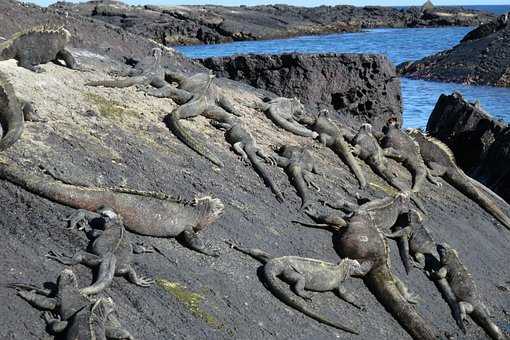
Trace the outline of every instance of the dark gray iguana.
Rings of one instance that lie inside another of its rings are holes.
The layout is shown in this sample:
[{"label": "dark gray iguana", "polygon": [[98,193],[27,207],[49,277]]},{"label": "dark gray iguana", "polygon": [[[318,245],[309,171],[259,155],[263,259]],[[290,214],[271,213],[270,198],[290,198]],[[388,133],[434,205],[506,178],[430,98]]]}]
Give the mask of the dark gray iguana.
[{"label": "dark gray iguana", "polygon": [[252,257],[264,264],[263,270],[265,281],[267,282],[269,290],[279,299],[286,304],[321,323],[355,334],[359,334],[358,331],[334,321],[328,320],[305,306],[302,301],[289,294],[288,291],[282,283],[284,281],[290,284],[295,294],[305,300],[311,300],[311,294],[305,291],[325,292],[330,291],[335,291],[339,297],[357,308],[362,308],[354,302],[354,297],[349,293],[343,285],[344,281],[351,276],[363,276],[367,270],[356,260],[344,259],[337,264],[314,259],[295,256],[274,257],[259,249],[249,249],[243,248],[230,242],[227,242],[235,249]]},{"label": "dark gray iguana", "polygon": [[65,28],[61,27],[55,28],[42,26],[33,28],[15,34],[7,41],[0,43],[0,60],[16,59],[19,66],[35,72],[41,72],[45,71],[38,65],[61,60],[65,61],[67,67],[73,69],[77,69],[77,65],[75,60],[71,53],[64,47],[70,42],[71,34]]},{"label": "dark gray iguana", "polygon": [[441,267],[437,272],[433,273],[433,277],[437,280],[440,287],[450,292],[454,296],[450,299],[455,302],[460,313],[456,318],[459,325],[464,332],[466,331],[462,321],[467,319],[467,313],[492,339],[499,340],[506,340],[508,339],[494,322],[490,318],[489,311],[482,301],[476,285],[471,274],[462,263],[459,258],[457,251],[445,243],[438,245],[437,249],[441,260]]},{"label": "dark gray iguana", "polygon": [[282,167],[287,173],[292,184],[293,184],[302,200],[301,209],[306,207],[311,203],[308,201],[307,188],[308,187],[312,186],[318,190],[319,188],[310,177],[313,174],[319,174],[318,166],[313,157],[312,153],[308,149],[297,146],[288,145],[284,145],[277,149],[277,153],[272,156],[275,160],[278,166]]},{"label": "dark gray iguana", "polygon": [[[383,224],[377,224],[373,214],[369,210],[362,209],[356,211],[347,221],[345,226],[331,229],[340,237],[335,239],[335,247],[341,257],[356,260],[366,269],[366,273],[363,277],[364,281],[367,286],[386,309],[415,340],[437,340],[437,335],[430,323],[423,318],[410,303],[416,303],[404,284],[391,271],[388,245],[384,235],[380,228],[388,228],[392,225],[385,224],[393,219],[390,212],[386,218],[378,216],[377,221],[387,221]],[[377,200],[370,202],[384,207],[386,200]],[[383,214],[387,209],[381,209]]]},{"label": "dark gray iguana", "polygon": [[481,184],[476,185],[470,179],[461,169],[457,167],[453,153],[445,144],[434,138],[426,135],[415,129],[409,130],[410,135],[419,145],[421,154],[425,162],[430,169],[433,175],[441,176],[447,182],[476,203],[490,214],[510,230],[510,218],[496,205],[495,201],[483,193],[480,189]]},{"label": "dark gray iguana", "polygon": [[77,253],[70,259],[52,252],[46,256],[66,265],[74,265],[80,263],[93,268],[98,267],[97,279],[91,286],[80,289],[80,294],[89,295],[97,294],[107,288],[111,283],[114,276],[124,276],[133,284],[143,287],[148,287],[155,281],[138,275],[132,265],[132,252],[139,254],[154,251],[138,245],[135,248],[130,241],[121,217],[114,212],[111,208],[106,207],[102,207],[95,213],[85,210],[79,210],[70,217],[70,227],[73,228],[82,223],[100,219],[103,225],[103,230],[95,229],[91,234],[94,239],[91,246],[92,253],[84,252]]},{"label": "dark gray iguana", "polygon": [[395,230],[391,233],[384,235],[389,238],[396,239],[400,254],[406,273],[409,273],[411,269],[410,256],[414,259],[415,263],[414,266],[420,269],[425,269],[426,265],[426,256],[431,256],[437,261],[439,261],[439,257],[436,250],[436,243],[423,223],[423,219],[417,211],[411,209],[404,218],[406,224],[401,224],[397,222]]},{"label": "dark gray iguana", "polygon": [[111,88],[125,88],[137,85],[149,85],[156,88],[171,87],[165,80],[165,72],[161,65],[162,50],[159,48],[154,48],[150,57],[144,58],[137,66],[135,70],[127,74],[127,77],[120,79],[109,80],[91,81],[84,84],[87,86],[99,86]]},{"label": "dark gray iguana", "polygon": [[37,121],[41,119],[35,117],[32,106],[29,102],[27,102],[17,99],[14,89],[4,74],[0,71],[0,151],[5,150],[11,146],[20,138],[24,128],[24,121],[26,120]]},{"label": "dark gray iguana", "polygon": [[[206,158],[219,167],[223,166],[221,160],[208,149],[204,143],[198,141],[181,125],[180,120],[208,114],[224,116],[230,114],[241,116],[237,112],[235,106],[232,102],[226,95],[222,94],[218,86],[214,84],[215,76],[211,74],[203,73],[199,73],[188,77],[181,73],[175,72],[169,74],[169,80],[176,80],[179,84],[178,89],[189,95],[190,99],[185,103],[175,109],[165,117],[164,121],[169,128],[180,141],[199,154]],[[179,96],[172,92],[170,98],[179,103]]]},{"label": "dark gray iguana", "polygon": [[266,186],[270,188],[273,193],[276,197],[278,201],[283,202],[283,196],[270,176],[266,171],[259,158],[260,157],[267,163],[276,164],[276,161],[270,156],[266,155],[258,145],[251,133],[244,128],[239,120],[222,111],[209,111],[204,115],[211,120],[211,124],[217,128],[225,131],[225,137],[227,142],[231,144],[235,153],[239,155],[245,164],[251,164],[253,168],[263,180]]},{"label": "dark gray iguana", "polygon": [[400,162],[410,171],[413,176],[413,183],[411,191],[415,193],[420,191],[424,181],[426,178],[433,184],[440,186],[441,184],[434,179],[424,162],[420,153],[420,149],[409,135],[402,131],[396,119],[389,118],[387,125],[384,128],[384,134],[381,140],[381,145],[386,156],[394,159]]},{"label": "dark gray iguana", "polygon": [[372,133],[372,126],[369,124],[362,124],[358,132],[351,141],[355,148],[352,151],[353,154],[363,160],[371,167],[374,172],[394,187],[400,191],[405,191],[406,189],[405,184],[398,180],[394,174],[390,171],[386,154],[380,146],[377,140]]},{"label": "dark gray iguana", "polygon": [[319,134],[319,140],[323,145],[328,147],[340,157],[349,167],[359,182],[361,188],[365,188],[367,183],[360,166],[352,154],[348,142],[355,136],[346,129],[337,127],[328,117],[329,114],[327,110],[322,110],[317,117],[312,117],[306,116],[298,118],[298,121],[306,126],[311,130]]},{"label": "dark gray iguana", "polygon": [[132,340],[136,339],[130,333],[121,326],[115,315],[115,305],[111,298],[100,298],[96,300],[90,300],[80,293],[76,276],[70,269],[64,269],[59,275],[57,283],[57,290],[55,295],[51,290],[41,289],[31,285],[25,284],[11,284],[7,287],[15,288],[19,296],[37,308],[48,311],[44,313],[44,318],[48,325],[49,330],[54,334],[65,333],[63,339],[68,340],[125,339]]},{"label": "dark gray iguana", "polygon": [[303,104],[296,98],[276,97],[278,98],[264,98],[264,102],[255,104],[255,107],[265,112],[270,119],[279,127],[283,128],[285,130],[300,136],[314,138],[318,137],[318,133],[307,128],[300,124],[296,118],[297,117],[302,117],[305,110]]},{"label": "dark gray iguana", "polygon": [[0,161],[0,179],[6,180],[30,192],[61,204],[78,209],[84,209],[90,211],[96,211],[103,206],[109,206],[122,217],[127,230],[143,235],[158,237],[179,237],[189,248],[207,255],[214,256],[219,255],[216,251],[207,249],[202,240],[198,237],[198,233],[212,223],[223,213],[224,205],[220,200],[207,196],[197,198],[192,202],[185,202],[167,197],[163,194],[151,193],[141,194],[133,191],[84,187],[67,184],[41,176],[32,174],[10,162],[4,162]]}]

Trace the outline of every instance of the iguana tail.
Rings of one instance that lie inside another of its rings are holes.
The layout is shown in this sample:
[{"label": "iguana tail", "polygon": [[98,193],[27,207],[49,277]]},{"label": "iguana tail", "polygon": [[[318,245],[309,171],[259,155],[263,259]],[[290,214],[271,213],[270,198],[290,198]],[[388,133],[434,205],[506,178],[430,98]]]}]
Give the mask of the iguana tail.
[{"label": "iguana tail", "polygon": [[92,81],[86,83],[85,85],[88,86],[98,87],[99,86],[110,88],[125,88],[130,87],[143,82],[145,81],[145,77],[141,76],[137,77],[132,77],[121,79],[110,80]]},{"label": "iguana tail", "polygon": [[316,132],[313,131],[303,126],[296,122],[292,122],[288,120],[283,118],[276,113],[271,112],[267,112],[267,114],[272,121],[278,126],[296,135],[306,137],[312,137],[312,138],[316,136]]},{"label": "iguana tail", "polygon": [[300,209],[304,209],[309,204],[308,199],[307,190],[307,186],[304,180],[302,170],[300,166],[295,164],[291,164],[288,169],[290,180],[296,189],[302,201]]},{"label": "iguana tail", "polygon": [[165,122],[175,136],[182,142],[191,149],[200,155],[204,157],[219,167],[223,167],[223,164],[219,158],[215,155],[206,147],[202,144],[197,141],[180,123],[180,114],[174,110],[174,111],[165,117]]},{"label": "iguana tail", "polygon": [[263,180],[266,186],[268,186],[275,195],[279,202],[283,202],[284,200],[283,196],[275,184],[262,165],[259,159],[254,150],[246,149],[245,151],[254,169],[257,173]]},{"label": "iguana tail", "polygon": [[2,127],[7,127],[7,130],[0,140],[0,151],[5,150],[11,146],[21,137],[24,127],[24,120],[21,111],[15,115],[4,125],[2,121]]},{"label": "iguana tail", "polygon": [[457,300],[455,295],[446,279],[440,279],[435,282],[444,299],[447,303],[451,309],[452,315],[456,323],[465,335],[466,333],[466,329],[461,315],[461,311],[460,306]]},{"label": "iguana tail", "polygon": [[486,307],[482,305],[474,306],[475,307],[472,313],[470,313],[470,317],[494,340],[508,340],[509,338],[505,336],[499,328],[490,318],[489,312]]},{"label": "iguana tail", "polygon": [[360,186],[363,190],[366,187],[367,183],[364,175],[359,164],[354,157],[349,149],[348,145],[343,139],[343,137],[337,137],[334,141],[330,147],[348,166],[354,174],[358,181]]},{"label": "iguana tail", "polygon": [[105,289],[110,286],[113,280],[115,274],[116,264],[116,256],[111,252],[104,256],[104,258],[99,267],[98,276],[97,280],[91,285],[87,287],[80,289],[80,293],[84,295],[93,295],[97,294]]},{"label": "iguana tail", "polygon": [[34,285],[29,284],[17,283],[10,283],[5,285],[6,288],[10,288],[20,290],[30,291],[34,291],[39,294],[46,296],[48,296],[52,293],[51,290],[47,289],[40,288]]},{"label": "iguana tail", "polygon": [[431,324],[423,318],[416,310],[402,295],[397,287],[395,278],[393,276],[385,266],[380,266],[371,270],[365,277],[365,282],[368,287],[380,302],[386,309],[399,323],[409,334],[413,339],[420,340],[437,340],[436,332],[432,328]]},{"label": "iguana tail", "polygon": [[8,106],[0,111],[0,121],[1,127],[0,131],[3,130],[3,136],[0,135],[0,152],[8,148],[16,142],[20,137],[23,131],[24,125],[24,117],[21,109],[21,105],[16,98],[14,90],[11,84],[0,73],[0,100]]},{"label": "iguana tail", "polygon": [[455,171],[451,171],[446,174],[446,180],[453,186],[458,190],[475,202],[500,222],[508,229],[510,230],[510,218],[495,204],[494,200],[492,200],[484,194],[468,179],[466,175],[459,170]]},{"label": "iguana tail", "polygon": [[282,281],[277,277],[282,274],[282,269],[269,262],[264,267],[264,276],[270,290],[276,297],[289,306],[297,310],[315,320],[319,322],[344,331],[355,334],[359,334],[359,332],[351,328],[327,319],[320,315],[310,310],[296,297],[290,296]]},{"label": "iguana tail", "polygon": [[272,255],[257,248],[244,248],[232,242],[227,241],[227,242],[232,248],[237,250],[245,254],[250,256],[264,264],[265,264],[274,258]]}]

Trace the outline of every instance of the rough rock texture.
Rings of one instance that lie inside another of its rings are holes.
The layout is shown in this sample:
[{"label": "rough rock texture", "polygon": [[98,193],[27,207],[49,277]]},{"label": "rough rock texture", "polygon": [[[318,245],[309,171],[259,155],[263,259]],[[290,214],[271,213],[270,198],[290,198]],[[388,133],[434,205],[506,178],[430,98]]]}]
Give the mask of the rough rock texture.
[{"label": "rough rock texture", "polygon": [[484,25],[467,34],[464,41],[450,49],[414,62],[406,62],[398,66],[399,73],[407,77],[470,84],[491,85],[503,87],[510,87],[510,25],[507,20],[506,24],[496,23]]},{"label": "rough rock texture", "polygon": [[385,56],[369,54],[284,54],[282,55],[245,55],[217,58],[209,58],[200,60],[202,64],[220,76],[245,82],[255,87],[267,90],[280,96],[289,97],[296,97],[312,111],[327,109],[340,112],[340,117],[347,115],[359,122],[370,122],[378,132],[390,115],[402,119],[402,106],[400,84],[393,65]]},{"label": "rough rock texture", "polygon": [[427,132],[447,144],[453,151],[459,166],[469,175],[483,183],[501,196],[507,201],[510,202],[510,162],[510,129],[508,124],[496,120],[476,104],[467,102],[460,94],[454,93],[450,95],[441,95],[429,119],[427,126]]},{"label": "rough rock texture", "polygon": [[[64,13],[48,8],[44,8],[11,0],[0,0],[0,36],[8,38],[15,33],[33,26],[45,24],[64,25],[66,29],[70,31],[72,38],[70,46],[78,48],[82,48],[95,53],[125,60],[132,63],[150,54],[152,49],[161,45],[147,39],[128,32],[121,28],[99,21],[70,13]],[[177,67],[184,71],[198,71],[202,68],[184,57],[170,48],[167,48],[162,63],[169,67]]]},{"label": "rough rock texture", "polygon": [[104,21],[121,27],[133,33],[139,34],[167,45],[226,42],[231,41],[280,38],[298,35],[356,31],[361,28],[390,27],[447,26],[455,25],[462,26],[475,26],[491,19],[493,15],[457,8],[437,8],[433,11],[425,13],[418,8],[410,8],[406,10],[399,10],[388,7],[321,6],[312,8],[283,5],[276,5],[228,7],[210,5],[202,6],[129,6],[117,1],[92,1],[78,4],[59,2],[50,6],[63,12],[75,13]]},{"label": "rough rock texture", "polygon": [[[275,255],[298,255],[335,262],[339,260],[333,248],[331,234],[325,231],[296,227],[289,220],[307,218],[298,211],[300,201],[284,173],[273,166],[269,170],[284,192],[287,201],[279,205],[260,179],[231,152],[222,132],[216,131],[201,117],[182,123],[195,135],[200,134],[224,161],[225,167],[219,171],[178,141],[163,124],[162,117],[176,106],[171,100],[148,97],[135,88],[115,89],[84,87],[86,81],[104,79],[108,71],[122,67],[122,62],[82,49],[73,49],[73,54],[90,72],[80,72],[48,64],[42,66],[47,72],[35,74],[17,66],[14,60],[0,62],[0,70],[6,74],[19,95],[33,101],[40,114],[49,119],[43,123],[28,122],[21,138],[13,147],[0,155],[0,159],[9,158],[28,171],[43,173],[42,168],[47,169],[67,181],[103,186],[121,186],[142,190],[162,191],[189,199],[199,194],[212,194],[225,202],[225,214],[201,235],[223,253],[219,258],[206,257],[185,248],[173,239],[158,239],[130,234],[134,241],[156,246],[165,256],[158,253],[136,256],[134,265],[139,273],[158,279],[158,285],[150,288],[137,287],[122,279],[116,280],[104,294],[115,299],[120,321],[138,339],[409,339],[408,335],[368,291],[361,280],[350,280],[346,285],[367,308],[362,312],[341,301],[332,293],[314,294],[311,305],[328,317],[359,328],[361,336],[352,336],[324,326],[287,307],[267,291],[257,274],[258,262],[230,249],[222,240],[233,239],[247,246],[263,248]],[[41,198],[0,179],[0,231],[1,283],[24,282],[50,285],[62,269],[61,265],[44,257],[48,250],[68,253],[86,246],[87,240],[81,231],[66,230],[66,218],[73,210]],[[507,330],[510,319],[504,311],[510,309],[509,293],[495,288],[507,281],[510,236],[500,230],[486,213],[448,185],[438,188],[427,183],[421,196],[429,213],[427,225],[437,241],[446,241],[459,250],[466,265],[471,271],[496,321]],[[48,337],[40,312],[15,295],[14,291],[0,286],[0,339],[44,339]],[[418,270],[405,277],[395,244],[390,243],[394,272],[408,284],[411,290],[423,298],[417,309],[442,333],[459,334],[446,305],[434,285]],[[312,150],[325,174],[315,179],[322,191],[311,193],[314,200],[356,199],[357,183],[345,165],[328,149],[319,147]],[[269,152],[271,145],[316,143],[276,128],[263,113],[245,108],[241,119],[250,129],[264,151]],[[262,94],[247,85],[231,81],[221,85],[223,90],[241,103],[252,101]],[[381,197],[393,191],[364,165],[370,185],[362,196]],[[8,21],[41,20],[39,8],[16,6],[13,15],[25,15]],[[112,44],[138,45],[142,38],[131,35],[119,36],[112,34]],[[91,271],[82,265],[73,266],[83,287],[92,281]],[[485,338],[484,333],[471,323],[467,326],[469,339]],[[181,57],[169,58],[169,67],[184,68],[191,64]],[[400,178],[409,182],[411,176],[396,163],[391,163]],[[111,46],[111,50],[121,51],[122,46]],[[102,43],[108,53],[108,38]],[[4,29],[3,7],[0,29]]]}]

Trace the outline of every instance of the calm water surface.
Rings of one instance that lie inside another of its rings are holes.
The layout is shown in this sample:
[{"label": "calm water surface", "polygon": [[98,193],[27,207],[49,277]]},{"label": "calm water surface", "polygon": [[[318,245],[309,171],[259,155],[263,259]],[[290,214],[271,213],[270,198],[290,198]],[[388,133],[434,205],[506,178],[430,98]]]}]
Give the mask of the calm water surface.
[{"label": "calm water surface", "polygon": [[[320,36],[308,36],[277,40],[240,42],[212,45],[186,46],[177,48],[188,57],[197,58],[253,53],[264,54],[275,54],[295,52],[306,53],[327,53],[331,52],[346,53],[380,53],[385,54],[396,64],[409,60],[415,60],[449,48],[457,44],[472,28],[464,27],[450,27],[446,28],[376,29],[360,33],[336,34]],[[404,123],[406,127],[424,127],[440,94],[445,93],[449,94],[455,91],[459,91],[470,101],[479,100],[483,108],[496,117],[510,121],[510,89],[480,86],[471,86],[449,83],[442,83],[418,80],[402,79],[402,87],[404,107]]]}]

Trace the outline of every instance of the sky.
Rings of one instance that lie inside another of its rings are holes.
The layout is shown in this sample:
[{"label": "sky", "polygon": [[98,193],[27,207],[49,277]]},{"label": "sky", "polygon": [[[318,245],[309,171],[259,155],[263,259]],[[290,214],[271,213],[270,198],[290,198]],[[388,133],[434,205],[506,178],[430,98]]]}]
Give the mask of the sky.
[{"label": "sky", "polygon": [[[218,4],[230,6],[241,5],[255,5],[262,4],[285,3],[297,6],[307,6],[330,5],[346,4],[358,6],[374,5],[387,6],[395,6],[422,5],[426,0],[344,0],[342,1],[328,0],[244,0],[123,0],[123,2],[130,4],[143,4],[166,5],[176,5],[185,4],[189,5],[200,4]],[[510,5],[510,0],[431,0],[436,5]],[[31,0],[30,2],[45,6],[56,1],[46,0]]]}]

